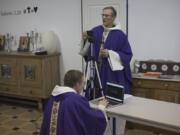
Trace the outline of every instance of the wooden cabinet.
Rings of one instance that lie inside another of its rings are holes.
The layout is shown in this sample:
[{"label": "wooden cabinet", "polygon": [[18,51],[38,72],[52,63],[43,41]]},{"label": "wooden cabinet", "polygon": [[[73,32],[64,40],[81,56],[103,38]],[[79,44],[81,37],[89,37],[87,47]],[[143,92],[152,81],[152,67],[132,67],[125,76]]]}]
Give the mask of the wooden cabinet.
[{"label": "wooden cabinet", "polygon": [[55,86],[60,84],[60,77],[59,58],[59,54],[43,55],[36,55],[29,53],[25,53],[9,52],[11,53],[4,52],[0,52],[0,94],[4,96],[12,96],[21,98],[37,100],[39,103],[39,108],[41,105],[41,100],[44,99],[48,98],[50,95],[52,90]]},{"label": "wooden cabinet", "polygon": [[137,96],[149,98],[160,100],[171,102],[178,103],[180,103],[180,80],[178,81],[179,80],[174,81],[170,79],[165,80],[161,79],[155,79],[137,78],[133,78],[133,83],[132,94]]}]

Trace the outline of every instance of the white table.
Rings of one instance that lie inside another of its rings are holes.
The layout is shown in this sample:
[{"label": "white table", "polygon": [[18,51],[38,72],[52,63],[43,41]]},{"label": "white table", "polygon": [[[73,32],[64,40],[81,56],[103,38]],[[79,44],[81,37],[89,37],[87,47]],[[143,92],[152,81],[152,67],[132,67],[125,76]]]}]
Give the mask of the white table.
[{"label": "white table", "polygon": [[130,97],[124,101],[124,104],[113,107],[107,109],[107,114],[113,116],[117,116],[123,119],[125,119],[129,121],[146,125],[164,129],[171,131],[174,131],[180,133],[180,104],[178,104],[167,102],[150,99],[142,98],[133,96],[131,97]]}]

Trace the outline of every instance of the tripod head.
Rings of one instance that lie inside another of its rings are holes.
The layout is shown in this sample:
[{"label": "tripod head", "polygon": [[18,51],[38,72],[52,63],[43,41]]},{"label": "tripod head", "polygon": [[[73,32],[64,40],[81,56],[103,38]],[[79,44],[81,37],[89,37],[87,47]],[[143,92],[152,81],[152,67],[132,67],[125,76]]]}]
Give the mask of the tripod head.
[{"label": "tripod head", "polygon": [[93,31],[87,31],[87,38],[90,43],[93,43],[94,41]]}]

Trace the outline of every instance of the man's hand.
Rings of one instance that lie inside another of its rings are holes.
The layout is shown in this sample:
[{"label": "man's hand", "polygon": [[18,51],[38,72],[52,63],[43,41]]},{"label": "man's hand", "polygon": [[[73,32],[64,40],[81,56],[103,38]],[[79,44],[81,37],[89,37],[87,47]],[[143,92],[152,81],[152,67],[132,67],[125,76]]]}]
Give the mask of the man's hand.
[{"label": "man's hand", "polygon": [[106,58],[109,57],[108,49],[100,49],[100,54],[99,52],[100,57]]},{"label": "man's hand", "polygon": [[103,105],[101,106],[107,107],[107,106],[109,102],[105,99],[103,99],[99,101],[98,104],[99,105]]}]

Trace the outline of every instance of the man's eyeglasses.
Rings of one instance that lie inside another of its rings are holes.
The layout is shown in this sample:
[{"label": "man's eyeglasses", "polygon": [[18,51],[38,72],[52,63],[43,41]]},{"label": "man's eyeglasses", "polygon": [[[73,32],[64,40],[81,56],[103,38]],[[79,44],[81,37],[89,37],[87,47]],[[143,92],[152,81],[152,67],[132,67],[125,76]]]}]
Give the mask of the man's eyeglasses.
[{"label": "man's eyeglasses", "polygon": [[101,14],[103,18],[104,17],[105,18],[112,17],[112,15],[105,14]]}]

